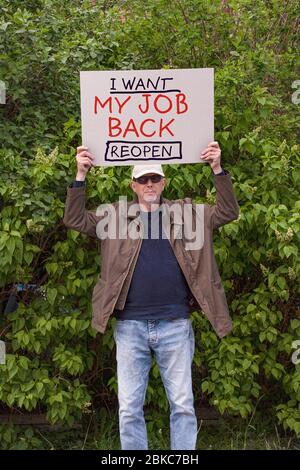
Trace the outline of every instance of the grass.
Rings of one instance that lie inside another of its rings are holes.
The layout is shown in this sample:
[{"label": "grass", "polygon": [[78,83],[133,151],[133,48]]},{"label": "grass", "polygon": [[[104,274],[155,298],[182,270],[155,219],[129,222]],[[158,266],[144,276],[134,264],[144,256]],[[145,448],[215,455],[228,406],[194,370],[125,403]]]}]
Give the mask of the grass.
[{"label": "grass", "polygon": [[[198,425],[197,449],[210,450],[275,450],[300,449],[300,440],[278,428],[274,422],[261,415],[257,414],[248,421],[237,418],[223,418],[213,425],[201,420]],[[116,412],[105,413],[102,409],[95,419],[91,414],[83,421],[81,429],[50,431],[34,428],[34,448],[29,442],[25,448],[32,448],[62,450],[116,450],[120,449],[117,414]],[[148,433],[149,445],[149,450],[169,450],[169,428],[166,426],[161,428],[154,428]],[[18,432],[18,442],[22,441],[22,434],[25,430]],[[148,417],[149,422],[148,426],[151,430],[151,417]],[[168,423],[168,416],[164,416],[164,422]]]}]

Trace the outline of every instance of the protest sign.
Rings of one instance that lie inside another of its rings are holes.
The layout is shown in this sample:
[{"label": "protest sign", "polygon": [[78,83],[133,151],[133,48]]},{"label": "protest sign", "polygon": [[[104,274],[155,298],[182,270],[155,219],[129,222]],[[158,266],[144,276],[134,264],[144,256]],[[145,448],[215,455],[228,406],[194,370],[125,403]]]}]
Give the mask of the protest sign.
[{"label": "protest sign", "polygon": [[154,163],[194,163],[200,161],[200,153],[214,138],[214,113],[213,68],[198,69],[107,71],[80,71],[82,130],[82,142],[95,157],[95,165],[128,165]]}]

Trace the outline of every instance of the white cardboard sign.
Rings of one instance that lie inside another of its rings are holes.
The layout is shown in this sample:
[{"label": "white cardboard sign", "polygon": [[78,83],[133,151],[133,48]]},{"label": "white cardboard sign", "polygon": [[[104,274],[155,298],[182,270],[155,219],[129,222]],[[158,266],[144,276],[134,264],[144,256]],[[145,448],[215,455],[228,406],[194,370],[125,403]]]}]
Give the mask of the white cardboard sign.
[{"label": "white cardboard sign", "polygon": [[95,164],[104,166],[164,163],[200,163],[200,152],[214,139],[214,107],[213,68],[196,69],[108,71],[80,71],[82,134],[82,142],[95,157]]}]

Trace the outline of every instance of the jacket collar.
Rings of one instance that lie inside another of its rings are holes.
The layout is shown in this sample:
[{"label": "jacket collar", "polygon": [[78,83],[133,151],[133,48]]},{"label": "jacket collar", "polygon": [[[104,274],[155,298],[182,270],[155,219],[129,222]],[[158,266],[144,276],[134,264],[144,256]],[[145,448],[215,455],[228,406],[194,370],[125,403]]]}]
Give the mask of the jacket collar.
[{"label": "jacket collar", "polygon": [[[166,220],[170,220],[170,224],[177,225],[183,225],[184,221],[183,222],[182,211],[178,212],[179,204],[181,208],[183,203],[171,201],[161,196],[160,197],[160,206],[162,209],[163,218]],[[127,218],[136,223],[140,223],[140,216],[135,214],[131,214],[127,214]],[[132,201],[128,202],[128,208],[133,205],[138,203],[138,199],[135,193]],[[177,207],[177,213],[175,212]],[[172,208],[173,205],[173,210]]]}]

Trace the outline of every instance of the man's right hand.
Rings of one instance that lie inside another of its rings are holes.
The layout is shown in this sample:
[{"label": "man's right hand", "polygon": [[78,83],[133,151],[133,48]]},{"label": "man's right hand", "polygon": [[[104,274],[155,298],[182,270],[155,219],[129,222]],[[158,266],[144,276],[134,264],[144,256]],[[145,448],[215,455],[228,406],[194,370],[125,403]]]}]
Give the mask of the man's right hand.
[{"label": "man's right hand", "polygon": [[77,160],[77,171],[76,180],[79,181],[84,181],[86,177],[86,175],[89,170],[94,164],[94,157],[92,154],[88,152],[88,148],[83,146],[78,146],[77,149],[76,162]]}]

